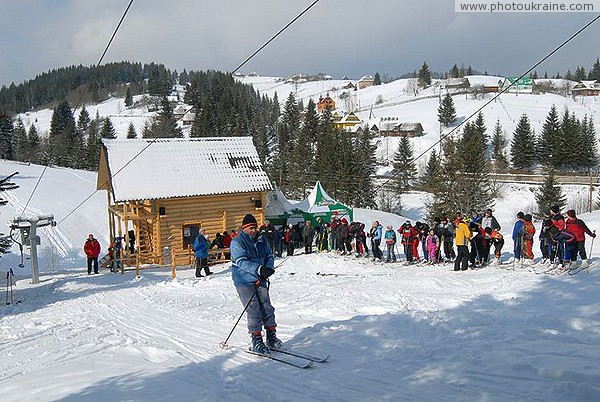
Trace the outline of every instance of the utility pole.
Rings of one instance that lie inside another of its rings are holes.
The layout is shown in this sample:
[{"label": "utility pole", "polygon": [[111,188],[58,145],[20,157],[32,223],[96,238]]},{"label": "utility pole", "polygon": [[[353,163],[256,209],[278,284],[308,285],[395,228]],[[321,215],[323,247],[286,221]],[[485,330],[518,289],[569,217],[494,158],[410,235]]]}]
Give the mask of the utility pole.
[{"label": "utility pole", "polygon": [[29,218],[18,217],[13,220],[10,226],[11,230],[19,229],[21,236],[21,243],[31,247],[31,260],[32,282],[34,284],[39,284],[39,271],[37,255],[37,246],[41,244],[40,238],[37,234],[37,228],[47,226],[57,226],[53,215],[45,215]]}]

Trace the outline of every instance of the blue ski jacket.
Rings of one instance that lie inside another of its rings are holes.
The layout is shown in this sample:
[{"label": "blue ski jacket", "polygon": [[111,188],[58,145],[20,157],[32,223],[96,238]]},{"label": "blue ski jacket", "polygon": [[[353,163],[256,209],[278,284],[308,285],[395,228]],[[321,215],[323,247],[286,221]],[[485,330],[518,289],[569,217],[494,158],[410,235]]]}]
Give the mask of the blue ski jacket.
[{"label": "blue ski jacket", "polygon": [[198,258],[207,258],[208,256],[208,251],[209,247],[208,242],[205,237],[201,234],[199,234],[196,238],[194,242],[193,246],[195,253],[195,257]]},{"label": "blue ski jacket", "polygon": [[[243,231],[240,231],[238,236],[231,241],[230,249],[232,264],[232,278],[236,286],[254,284],[259,278],[259,270],[261,266],[274,269],[274,258],[272,254],[271,249],[265,237],[261,234],[256,241]],[[262,281],[261,286],[266,286],[266,281]]]}]

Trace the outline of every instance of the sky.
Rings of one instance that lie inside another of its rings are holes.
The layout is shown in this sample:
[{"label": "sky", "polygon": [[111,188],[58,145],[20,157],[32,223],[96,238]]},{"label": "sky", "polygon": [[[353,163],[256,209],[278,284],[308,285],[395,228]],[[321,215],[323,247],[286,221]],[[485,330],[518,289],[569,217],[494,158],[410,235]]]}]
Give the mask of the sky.
[{"label": "sky", "polygon": [[[256,72],[262,75],[285,76],[297,73],[329,73],[336,79],[346,75],[352,79],[377,72],[389,79],[419,69],[425,61],[433,71],[447,71],[455,64],[472,65],[477,71],[503,75],[520,75],[597,15],[592,13],[455,13],[453,0],[397,1],[322,0],[240,70],[245,73]],[[284,1],[274,0],[200,2],[190,0],[162,1],[135,1],[102,63],[123,60],[162,63],[176,71],[213,69],[231,71],[309,5],[313,0]],[[91,0],[81,1],[59,0],[0,0],[0,85],[23,82],[49,70],[75,64],[96,65],[129,0]],[[599,55],[596,40],[600,33],[600,22],[597,22],[537,69],[541,76],[545,70],[551,75],[582,65],[588,70]]]}]

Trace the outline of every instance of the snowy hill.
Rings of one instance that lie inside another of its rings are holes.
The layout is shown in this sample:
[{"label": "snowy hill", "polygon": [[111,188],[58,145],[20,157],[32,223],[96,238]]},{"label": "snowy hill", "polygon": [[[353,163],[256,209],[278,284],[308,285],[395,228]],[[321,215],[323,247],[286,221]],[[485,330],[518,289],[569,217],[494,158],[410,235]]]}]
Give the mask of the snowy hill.
[{"label": "snowy hill", "polygon": [[[282,107],[290,91],[306,105],[310,98],[318,102],[319,97],[329,95],[336,103],[337,110],[341,112],[355,110],[360,118],[371,125],[379,123],[381,118],[394,117],[400,122],[420,122],[424,128],[425,136],[412,139],[414,153],[417,157],[440,139],[440,128],[437,118],[440,94],[446,94],[443,80],[434,80],[431,86],[415,94],[411,79],[401,79],[381,85],[358,90],[346,89],[347,84],[357,85],[357,80],[330,80],[294,82],[278,77],[243,76],[236,79],[252,86],[262,94],[272,97],[277,94]],[[600,97],[572,98],[549,93],[541,94],[506,93],[482,110],[490,136],[497,120],[502,124],[508,145],[520,116],[525,112],[529,117],[532,128],[538,135],[552,105],[556,105],[560,114],[566,107],[580,119],[587,115],[594,119],[596,133],[600,136]],[[157,112],[149,112],[146,106],[129,109],[124,106],[124,99],[112,98],[99,104],[86,106],[90,116],[110,117],[118,136],[125,139],[129,124],[133,123],[139,136],[146,121],[150,121]],[[490,93],[476,97],[464,94],[454,96],[458,122],[462,121],[488,102],[496,94]],[[41,134],[49,132],[52,110],[47,109],[36,112],[29,112],[19,115],[27,127],[33,123]],[[379,138],[377,154],[379,160],[385,162],[391,159],[398,146],[398,138]],[[468,76],[473,85],[501,81],[504,77]],[[183,99],[185,88],[178,86],[172,100]],[[189,135],[190,126],[182,126],[180,122],[184,135]],[[142,104],[142,95],[133,98],[138,104]],[[426,159],[425,154],[416,164],[423,165]],[[559,80],[554,85],[559,87],[565,83]],[[73,113],[78,117],[79,109]]]},{"label": "snowy hill", "polygon": [[[86,234],[93,231],[105,246],[107,239],[105,194],[98,192],[73,213],[75,207],[94,192],[96,179],[94,173],[0,162],[0,176],[19,171],[14,181],[22,187],[4,194],[10,205],[0,208],[3,222],[21,214],[42,172],[42,177],[25,213],[53,213],[60,224],[41,233],[42,249],[54,244],[61,263],[51,267],[47,255],[41,259],[41,284],[30,285],[27,270],[16,269],[15,304],[0,308],[0,393],[3,401],[41,400],[148,401],[198,400],[207,401],[303,400],[336,401],[361,400],[436,401],[444,400],[527,401],[600,400],[600,260],[593,250],[591,271],[571,276],[538,274],[511,264],[453,273],[449,265],[423,266],[372,263],[367,259],[321,254],[276,259],[277,270],[271,281],[271,297],[276,310],[279,333],[290,349],[318,355],[330,355],[329,361],[304,371],[242,352],[249,340],[244,317],[229,339],[230,350],[219,349],[242,311],[227,265],[216,267],[214,276],[197,280],[189,267],[179,267],[174,281],[169,270],[143,270],[137,279],[133,273],[84,275],[81,247]],[[515,210],[528,209],[533,197],[529,186],[506,186],[495,212],[506,234],[510,233]],[[398,225],[404,218],[361,209],[356,219]],[[418,219],[422,206],[422,195],[415,193],[403,200],[413,219]],[[580,215],[592,229],[600,228],[600,212]],[[18,258],[16,247],[13,254],[0,259],[2,273]],[[509,239],[503,258],[509,260],[512,246]]]}]

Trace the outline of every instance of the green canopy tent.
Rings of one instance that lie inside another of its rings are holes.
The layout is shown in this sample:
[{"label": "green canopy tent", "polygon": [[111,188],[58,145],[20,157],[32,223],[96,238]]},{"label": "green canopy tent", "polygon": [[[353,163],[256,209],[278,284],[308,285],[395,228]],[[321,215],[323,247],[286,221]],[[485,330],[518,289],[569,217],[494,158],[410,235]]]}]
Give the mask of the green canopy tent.
[{"label": "green canopy tent", "polygon": [[315,225],[319,217],[329,223],[333,215],[336,214],[341,218],[345,217],[349,222],[353,220],[353,209],[335,200],[326,193],[319,181],[317,181],[314,187],[308,196],[302,201],[293,205],[295,210],[301,211],[304,220],[310,220]]}]

